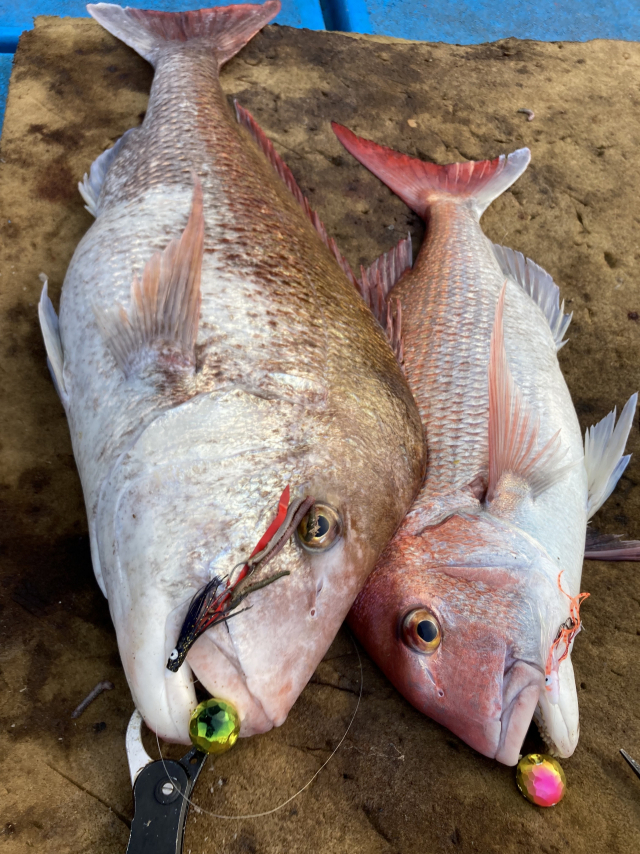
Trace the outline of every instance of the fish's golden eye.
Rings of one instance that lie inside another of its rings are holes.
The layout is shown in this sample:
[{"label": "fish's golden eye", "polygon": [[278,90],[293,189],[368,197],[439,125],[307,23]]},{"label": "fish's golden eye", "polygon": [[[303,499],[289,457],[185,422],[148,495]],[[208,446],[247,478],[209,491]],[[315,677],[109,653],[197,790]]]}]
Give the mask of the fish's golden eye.
[{"label": "fish's golden eye", "polygon": [[405,616],[402,622],[401,631],[404,642],[417,652],[426,653],[433,653],[441,643],[442,633],[438,620],[431,612],[425,609],[414,609]]},{"label": "fish's golden eye", "polygon": [[341,534],[342,526],[338,512],[330,506],[316,503],[302,519],[297,530],[298,538],[301,545],[309,551],[317,551],[326,550],[338,540]]}]

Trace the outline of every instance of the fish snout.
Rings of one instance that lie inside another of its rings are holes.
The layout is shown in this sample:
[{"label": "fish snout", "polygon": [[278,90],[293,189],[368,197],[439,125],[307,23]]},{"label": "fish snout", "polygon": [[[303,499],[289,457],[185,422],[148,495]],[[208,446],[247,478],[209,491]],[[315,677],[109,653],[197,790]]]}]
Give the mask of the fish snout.
[{"label": "fish snout", "polygon": [[523,661],[516,661],[505,673],[503,681],[503,696],[499,739],[495,755],[496,760],[506,765],[517,765],[521,747],[537,706],[544,683],[543,675],[540,669]]}]

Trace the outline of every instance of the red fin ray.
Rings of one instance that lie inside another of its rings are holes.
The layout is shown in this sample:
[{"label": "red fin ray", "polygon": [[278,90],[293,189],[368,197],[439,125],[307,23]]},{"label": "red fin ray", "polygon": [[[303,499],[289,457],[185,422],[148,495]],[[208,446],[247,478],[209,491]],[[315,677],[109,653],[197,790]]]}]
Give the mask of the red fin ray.
[{"label": "red fin ray", "polygon": [[317,213],[313,210],[290,169],[275,149],[272,143],[252,115],[236,101],[234,101],[238,122],[248,130],[256,143],[300,205],[317,232],[353,285],[360,289],[357,281],[349,264],[340,251],[334,238],[329,237],[325,227]]},{"label": "red fin ray", "polygon": [[378,258],[367,268],[361,268],[362,280],[357,280],[348,262],[340,251],[334,238],[328,236],[326,229],[317,212],[313,210],[289,168],[252,115],[235,100],[235,105],[238,122],[248,130],[256,143],[299,204],[324,243],[328,248],[347,277],[359,292],[384,330],[398,360],[402,365],[401,312],[399,305],[395,313],[387,304],[386,295],[412,262],[411,243],[410,236],[400,241],[398,245]]},{"label": "red fin ray", "polygon": [[388,252],[381,255],[367,268],[361,266],[360,291],[365,301],[383,327],[387,325],[387,298],[390,291],[399,280],[407,269],[412,267],[412,259],[411,234],[401,240]]},{"label": "red fin ray", "polygon": [[620,535],[608,535],[602,534],[589,527],[586,532],[585,551],[584,558],[588,560],[617,561],[640,561],[640,541],[634,540],[622,540]]}]

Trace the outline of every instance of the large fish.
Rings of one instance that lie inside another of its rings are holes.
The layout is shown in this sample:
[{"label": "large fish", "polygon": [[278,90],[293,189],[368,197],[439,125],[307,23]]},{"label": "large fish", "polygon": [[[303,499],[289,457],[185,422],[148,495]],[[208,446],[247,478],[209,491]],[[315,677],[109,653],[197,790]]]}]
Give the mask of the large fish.
[{"label": "large fish", "polygon": [[[361,642],[396,686],[414,706],[443,724],[483,754],[514,765],[533,715],[551,751],[564,758],[574,751],[579,733],[577,696],[570,654],[580,623],[580,586],[587,521],[611,493],[629,458],[623,455],[638,396],[631,397],[614,429],[615,411],[588,432],[583,446],[576,414],[556,357],[570,320],[559,304],[559,290],[546,272],[521,254],[489,242],[478,223],[483,210],[521,175],[531,156],[526,148],[495,160],[438,166],[383,148],[336,125],[336,133],[346,148],[428,222],[427,235],[415,265],[390,292],[388,305],[401,307],[405,369],[425,423],[429,452],[427,479],[412,509],[356,601],[349,619]],[[384,293],[389,285],[381,279],[375,286]]]},{"label": "large fish", "polygon": [[[148,60],[156,70],[143,126],[131,130],[96,160],[80,188],[95,221],[75,251],[62,288],[59,324],[45,288],[39,313],[52,372],[65,408],[86,501],[94,570],[109,603],[123,664],[136,706],[152,729],[166,739],[189,743],[188,718],[196,703],[192,673],[209,692],[237,707],[244,736],[280,725],[333,638],[369,571],[411,504],[424,472],[424,445],[420,417],[384,333],[368,311],[316,217],[297,200],[232,113],[219,83],[219,68],[279,11],[279,1],[242,5],[171,14],[102,4],[87,7],[95,19]],[[214,621],[203,611],[199,632],[180,632],[193,615],[190,602],[204,588],[196,604],[226,603]]]}]

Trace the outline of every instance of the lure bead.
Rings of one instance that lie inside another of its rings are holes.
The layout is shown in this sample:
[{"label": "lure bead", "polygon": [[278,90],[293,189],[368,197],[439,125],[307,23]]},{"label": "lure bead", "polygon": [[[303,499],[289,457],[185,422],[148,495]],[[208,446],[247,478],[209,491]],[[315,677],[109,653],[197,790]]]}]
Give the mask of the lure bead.
[{"label": "lure bead", "polygon": [[550,755],[540,754],[530,754],[521,758],[517,765],[516,776],[517,786],[525,798],[538,806],[549,807],[556,805],[564,796],[566,789],[566,779],[563,771],[558,761]]},{"label": "lure bead", "polygon": [[190,717],[189,732],[192,743],[200,750],[209,754],[220,754],[231,748],[235,743],[238,737],[240,729],[240,720],[236,710],[232,705],[222,700],[212,698],[198,705]]}]

